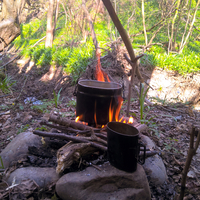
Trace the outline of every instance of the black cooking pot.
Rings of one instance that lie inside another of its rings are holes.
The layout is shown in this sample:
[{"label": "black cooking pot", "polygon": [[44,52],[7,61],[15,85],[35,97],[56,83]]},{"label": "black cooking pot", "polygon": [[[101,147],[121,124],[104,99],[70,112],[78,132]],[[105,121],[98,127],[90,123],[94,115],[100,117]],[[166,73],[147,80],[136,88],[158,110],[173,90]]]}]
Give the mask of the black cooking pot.
[{"label": "black cooking pot", "polygon": [[80,120],[86,122],[88,122],[88,125],[93,125],[97,124],[100,125],[104,125],[108,123],[109,121],[109,111],[110,103],[112,108],[114,108],[114,114],[115,116],[115,111],[119,104],[119,99],[122,95],[122,85],[114,82],[102,82],[94,80],[80,80],[78,83],[77,89],[76,106],[76,116],[80,116]]},{"label": "black cooking pot", "polygon": [[[109,162],[115,167],[121,170],[128,172],[132,172],[136,171],[137,167],[137,163],[144,164],[145,160],[146,152],[146,147],[142,144],[138,142],[138,130],[134,127],[128,124],[123,123],[119,122],[109,122],[107,125],[107,136],[108,156]],[[143,156],[139,158],[140,148],[141,147],[143,147]]]}]

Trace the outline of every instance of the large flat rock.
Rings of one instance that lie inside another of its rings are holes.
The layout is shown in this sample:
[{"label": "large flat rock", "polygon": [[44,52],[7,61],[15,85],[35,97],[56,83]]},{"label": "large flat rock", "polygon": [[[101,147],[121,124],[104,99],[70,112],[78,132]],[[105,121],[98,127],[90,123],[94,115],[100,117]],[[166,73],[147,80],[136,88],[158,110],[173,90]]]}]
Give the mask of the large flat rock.
[{"label": "large flat rock", "polygon": [[150,200],[151,198],[149,186],[146,176],[145,172],[142,166],[138,164],[136,172],[129,173],[119,170],[108,163],[106,163],[101,166],[97,166],[102,170],[99,170],[93,167],[88,167],[83,171],[79,172],[75,172],[69,173],[61,177],[58,181],[56,185],[56,191],[60,198],[64,200],[108,200],[106,199],[113,200],[126,200],[130,199],[139,200]]}]

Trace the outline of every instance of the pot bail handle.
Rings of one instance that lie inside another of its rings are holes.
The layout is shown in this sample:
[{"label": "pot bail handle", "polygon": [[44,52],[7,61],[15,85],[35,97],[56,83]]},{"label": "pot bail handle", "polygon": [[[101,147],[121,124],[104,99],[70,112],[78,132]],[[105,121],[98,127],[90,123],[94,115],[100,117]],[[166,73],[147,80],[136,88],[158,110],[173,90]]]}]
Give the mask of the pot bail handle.
[{"label": "pot bail handle", "polygon": [[[145,163],[146,151],[146,146],[144,144],[140,143],[138,143],[139,146],[139,150],[141,146],[142,147],[144,148],[142,151],[143,152],[144,152],[142,156],[138,156],[138,163],[142,165],[143,164]],[[140,151],[142,150],[138,151],[140,152]]]}]

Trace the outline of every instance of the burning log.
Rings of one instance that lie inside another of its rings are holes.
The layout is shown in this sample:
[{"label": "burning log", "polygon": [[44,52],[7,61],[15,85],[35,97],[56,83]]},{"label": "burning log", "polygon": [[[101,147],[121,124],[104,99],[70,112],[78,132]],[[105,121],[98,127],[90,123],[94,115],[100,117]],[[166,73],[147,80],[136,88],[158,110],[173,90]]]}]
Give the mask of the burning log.
[{"label": "burning log", "polygon": [[[46,125],[46,126],[60,130],[64,132],[68,132],[84,135],[89,135],[87,134],[91,132],[91,130],[89,130],[83,131],[75,129],[70,127],[55,125],[56,124],[51,124],[45,121],[41,121],[40,124],[41,125]],[[93,129],[97,132],[93,133],[98,137],[106,141],[107,139],[107,133],[102,131],[100,129]],[[100,133],[99,133],[100,131],[102,132]]]},{"label": "burning log", "polygon": [[51,115],[49,119],[49,121],[62,125],[66,127],[71,127],[75,129],[87,131],[85,130],[89,130],[90,132],[91,128],[90,127],[80,123],[76,122],[75,121],[64,118],[61,118],[59,115],[58,117],[54,115]]}]

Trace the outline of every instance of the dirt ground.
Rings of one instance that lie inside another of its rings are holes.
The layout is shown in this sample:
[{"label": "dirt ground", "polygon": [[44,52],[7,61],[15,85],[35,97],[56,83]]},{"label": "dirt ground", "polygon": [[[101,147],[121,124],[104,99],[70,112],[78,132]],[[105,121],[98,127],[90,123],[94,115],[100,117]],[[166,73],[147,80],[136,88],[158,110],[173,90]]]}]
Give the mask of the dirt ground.
[{"label": "dirt ground", "polygon": [[[198,128],[200,124],[200,74],[191,74],[184,77],[174,72],[162,70],[151,66],[141,66],[140,69],[144,78],[152,87],[148,93],[148,98],[154,104],[150,105],[145,103],[145,118],[149,128],[143,133],[151,138],[156,144],[167,170],[168,179],[166,183],[158,187],[154,187],[151,182],[150,186],[152,194],[152,199],[175,199],[180,192],[181,174],[183,170],[189,148],[190,134],[190,129],[194,126]],[[35,66],[33,62],[27,59],[20,58],[5,66],[5,73],[16,81],[9,96],[0,92],[0,151],[2,151],[5,147],[16,135],[28,130],[31,131],[40,126],[39,122],[45,118],[46,113],[55,112],[70,119],[75,119],[75,107],[76,99],[73,95],[75,88],[71,83],[71,78],[62,72],[62,66],[47,66],[43,67]],[[101,61],[104,68],[114,80],[124,85],[124,95],[127,96],[128,74],[130,67],[123,57],[122,51],[119,53],[110,53],[107,57],[103,57]],[[200,199],[200,146],[196,154],[193,159],[188,175],[185,195],[185,199]],[[136,90],[133,88],[130,112],[139,122],[140,109]],[[92,78],[94,69],[95,62],[91,62],[87,69],[86,73],[81,76],[84,78]],[[59,103],[57,109],[55,106],[53,91],[54,89],[57,94],[62,87]],[[1,60],[5,63],[11,59],[16,55],[5,55],[1,54]],[[127,101],[124,101],[120,116],[125,115]],[[139,84],[137,78],[135,78],[135,86],[139,89]]]}]

